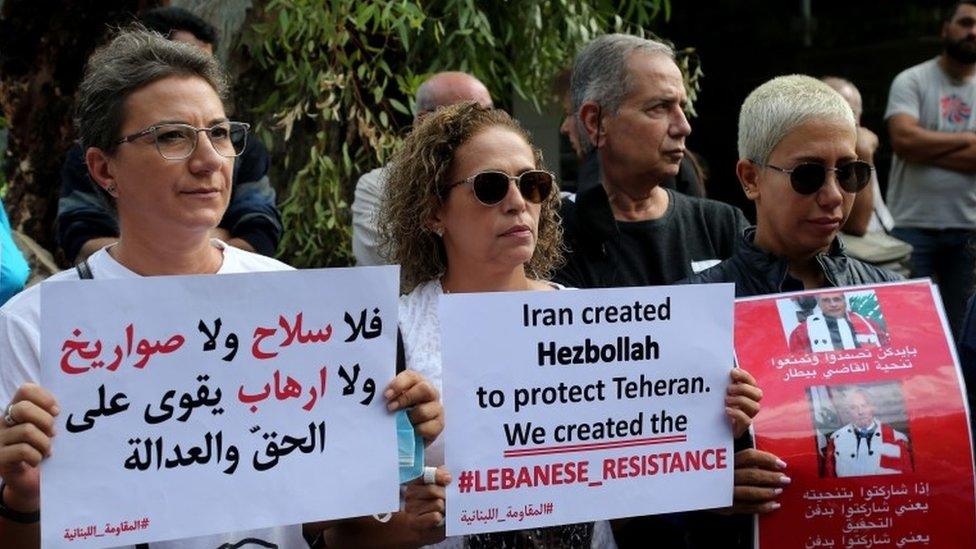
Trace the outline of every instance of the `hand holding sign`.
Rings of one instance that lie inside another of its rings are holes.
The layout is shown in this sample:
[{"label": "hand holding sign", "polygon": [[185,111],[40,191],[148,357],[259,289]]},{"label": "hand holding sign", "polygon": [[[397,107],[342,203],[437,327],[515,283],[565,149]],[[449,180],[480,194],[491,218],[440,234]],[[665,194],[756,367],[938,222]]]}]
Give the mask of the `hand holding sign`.
[{"label": "hand holding sign", "polygon": [[[394,371],[395,331],[383,330],[396,310],[396,269],[376,269],[227,274],[217,277],[151,277],[143,279],[54,282],[41,287],[41,361],[40,376],[65,408],[56,425],[62,435],[47,440],[55,452],[43,462],[41,497],[44,519],[40,526],[45,544],[70,542],[78,547],[174,539],[384,512],[396,508],[397,482],[396,422],[378,393]],[[438,396],[418,377],[405,376],[395,391],[404,406],[418,405],[421,420],[432,423],[431,435],[442,422],[439,405],[426,405]],[[244,516],[223,505],[228,493],[243,501],[261,501]],[[76,504],[95,493],[100,496],[83,508]],[[57,367],[67,354],[69,369]],[[295,479],[301,479],[302,490],[294,490]]]},{"label": "hand holding sign", "polygon": [[409,369],[399,373],[384,391],[384,396],[388,401],[387,408],[390,412],[402,409],[409,409],[408,414],[414,426],[416,433],[423,437],[428,446],[444,429],[444,412],[437,389],[418,373]]},{"label": "hand holding sign", "polygon": [[34,512],[39,508],[40,490],[38,467],[42,459],[51,454],[51,439],[54,435],[54,418],[60,411],[54,396],[47,390],[35,384],[26,383],[18,389],[6,410],[4,421],[0,422],[0,474],[8,490],[3,496],[6,504],[13,510],[26,513]]},{"label": "hand holding sign", "polygon": [[732,420],[733,432],[736,438],[742,436],[748,429],[754,417],[758,414],[760,407],[759,403],[762,397],[762,393],[752,375],[740,368],[734,368],[730,375],[732,382],[727,389],[726,404],[726,415]]},{"label": "hand holding sign", "polygon": [[445,488],[452,480],[450,475],[444,467],[439,467],[436,471],[433,484],[426,484],[422,477],[407,485],[405,493],[404,514],[410,528],[418,532],[423,540],[420,544],[425,545],[437,543],[445,538],[444,520],[446,515],[446,492]]},{"label": "hand holding sign", "polygon": [[734,474],[735,484],[732,511],[736,513],[767,513],[781,507],[775,500],[782,492],[784,486],[788,485],[791,479],[782,472],[786,469],[786,463],[770,453],[750,448],[735,453],[735,470]]}]

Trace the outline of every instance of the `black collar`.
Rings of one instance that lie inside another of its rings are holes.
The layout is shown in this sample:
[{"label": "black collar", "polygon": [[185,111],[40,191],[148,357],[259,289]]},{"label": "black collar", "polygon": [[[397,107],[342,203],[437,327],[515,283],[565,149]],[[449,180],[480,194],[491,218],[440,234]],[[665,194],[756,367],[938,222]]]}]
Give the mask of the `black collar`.
[{"label": "black collar", "polygon": [[[773,287],[780,291],[797,291],[803,289],[802,284],[788,274],[788,263],[786,259],[775,255],[760,248],[754,242],[757,227],[753,226],[743,231],[740,242],[740,247],[736,256],[741,263],[741,267],[753,272],[755,276],[763,278]],[[817,255],[816,259],[822,270],[829,286],[847,285],[846,266],[848,259],[844,252],[844,245],[840,238],[836,237],[826,252]]]}]

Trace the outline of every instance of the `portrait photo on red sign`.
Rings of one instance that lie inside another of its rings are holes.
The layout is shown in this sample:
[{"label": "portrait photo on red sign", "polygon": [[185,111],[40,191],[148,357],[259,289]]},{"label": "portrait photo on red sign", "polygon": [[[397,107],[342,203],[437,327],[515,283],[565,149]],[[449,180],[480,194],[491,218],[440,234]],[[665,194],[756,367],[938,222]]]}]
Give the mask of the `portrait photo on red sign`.
[{"label": "portrait photo on red sign", "polygon": [[777,300],[777,307],[790,351],[794,353],[810,353],[835,351],[884,346],[890,342],[887,325],[876,294],[873,290],[842,291],[838,290],[811,295],[789,297]]},{"label": "portrait photo on red sign", "polygon": [[811,410],[818,461],[818,474],[822,478],[855,477],[909,473],[914,472],[914,466],[909,423],[901,383],[897,382],[875,383],[808,387],[806,391]]}]

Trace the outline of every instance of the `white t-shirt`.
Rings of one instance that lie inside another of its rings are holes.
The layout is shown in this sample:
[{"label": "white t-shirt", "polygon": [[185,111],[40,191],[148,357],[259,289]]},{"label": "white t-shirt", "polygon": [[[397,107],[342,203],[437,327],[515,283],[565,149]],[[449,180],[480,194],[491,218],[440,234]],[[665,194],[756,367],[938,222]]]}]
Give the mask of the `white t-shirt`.
[{"label": "white t-shirt", "polygon": [[[929,164],[908,162],[893,153],[888,190],[887,203],[897,227],[909,227],[935,229],[976,229],[976,173],[966,173],[946,169]],[[962,82],[953,82],[938,65],[938,57],[903,71],[895,78],[891,86],[887,108],[884,116],[886,121],[896,114],[907,114],[917,119],[920,127],[927,130],[942,132],[972,132],[976,127],[976,118],[973,111],[976,106],[976,79],[968,79]]]},{"label": "white t-shirt", "polygon": [[354,194],[354,200],[351,206],[352,222],[352,250],[358,266],[371,266],[388,264],[379,252],[379,233],[377,225],[377,215],[380,209],[383,198],[388,177],[388,168],[384,166],[363,174],[357,182]]},{"label": "white t-shirt", "polygon": [[[406,366],[422,375],[435,386],[439,393],[443,396],[443,383],[441,353],[440,325],[438,311],[439,297],[444,294],[439,278],[419,285],[409,293],[400,297],[399,308],[399,324],[403,341]],[[594,526],[591,542],[591,549],[615,549],[616,547],[608,521],[596,521]],[[443,434],[426,447],[425,464],[429,466],[439,466],[445,463]],[[449,538],[433,546],[439,549],[453,549],[463,547],[463,536]],[[560,285],[552,283],[556,289],[565,289]]]},{"label": "white t-shirt", "polygon": [[[0,406],[9,402],[19,386],[26,382],[38,383],[40,376],[40,286],[34,286],[17,295],[0,308]],[[274,547],[282,549],[308,548],[302,536],[301,525],[286,526],[148,544],[151,549],[216,549],[220,547],[231,547],[243,549]],[[238,249],[214,239],[213,244],[223,251],[223,261],[217,274],[291,270],[290,266],[270,258]],[[95,279],[135,278],[140,276],[117,262],[104,248],[89,257],[88,263]],[[48,280],[79,280],[77,269],[70,269],[51,276]],[[240,502],[244,510],[249,505],[260,505],[260,502]]]}]

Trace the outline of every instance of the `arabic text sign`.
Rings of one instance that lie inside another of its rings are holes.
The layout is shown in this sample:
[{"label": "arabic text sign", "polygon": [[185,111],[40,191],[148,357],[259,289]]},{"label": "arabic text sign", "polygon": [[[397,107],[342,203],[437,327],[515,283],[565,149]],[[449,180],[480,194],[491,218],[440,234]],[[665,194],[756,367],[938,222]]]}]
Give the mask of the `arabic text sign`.
[{"label": "arabic text sign", "polygon": [[736,351],[741,365],[755,376],[764,391],[763,409],[754,423],[757,448],[776,454],[788,464],[786,474],[793,480],[780,497],[782,508],[760,518],[758,542],[761,547],[781,547],[784,539],[797,540],[797,547],[976,547],[976,532],[972,453],[960,375],[937,293],[927,280],[902,283],[815,291],[741,300],[736,305]]},{"label": "arabic text sign", "polygon": [[[455,481],[447,488],[447,535],[541,527],[619,517],[731,505],[732,488],[732,435],[723,404],[732,361],[732,285],[448,295],[441,298],[441,310],[445,403],[452,416],[445,431],[446,464]],[[667,499],[652,496],[667,492]]]},{"label": "arabic text sign", "polygon": [[128,544],[387,512],[398,506],[397,458],[394,416],[386,412],[381,390],[394,376],[398,271],[396,267],[45,283],[42,289],[42,383],[58,397],[61,409],[51,458],[44,462],[42,473],[42,539],[46,545],[92,546]]}]

